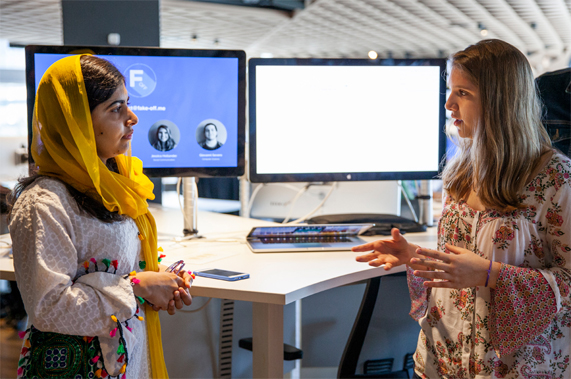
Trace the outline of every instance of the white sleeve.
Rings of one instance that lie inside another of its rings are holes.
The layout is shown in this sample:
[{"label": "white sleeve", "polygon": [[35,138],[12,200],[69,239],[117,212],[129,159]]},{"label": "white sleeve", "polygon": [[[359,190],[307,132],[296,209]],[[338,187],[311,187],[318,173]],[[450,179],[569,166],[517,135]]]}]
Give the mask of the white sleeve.
[{"label": "white sleeve", "polygon": [[130,282],[117,275],[104,272],[96,272],[84,275],[74,282],[78,268],[78,260],[77,251],[74,245],[74,228],[69,216],[62,205],[60,198],[52,192],[43,190],[25,199],[19,199],[14,208],[10,225],[13,248],[15,274],[29,319],[29,324],[34,325],[38,330],[72,335],[93,336],[108,336],[110,331],[115,325],[110,316],[114,315],[121,321],[132,317],[136,310],[136,302]]}]

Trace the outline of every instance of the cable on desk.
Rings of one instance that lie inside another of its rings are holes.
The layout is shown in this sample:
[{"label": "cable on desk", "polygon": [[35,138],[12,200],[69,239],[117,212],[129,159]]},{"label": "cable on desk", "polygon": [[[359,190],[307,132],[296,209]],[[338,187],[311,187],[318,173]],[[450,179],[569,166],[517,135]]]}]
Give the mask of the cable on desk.
[{"label": "cable on desk", "polygon": [[282,222],[283,224],[287,224],[287,223],[291,217],[295,204],[301,195],[302,195],[308,190],[311,185],[307,184],[300,189],[293,198],[289,207],[288,213],[286,217]]},{"label": "cable on desk", "polygon": [[264,186],[268,185],[285,187],[294,191],[299,191],[299,188],[296,187],[290,184],[282,183],[262,183],[257,186],[251,196],[247,204],[247,206],[243,213],[244,213],[244,217],[250,218],[251,207],[252,207],[254,200],[258,193]]},{"label": "cable on desk", "polygon": [[289,225],[301,223],[318,211],[325,203],[332,193],[335,188],[337,183],[332,181],[331,188],[325,197],[318,206],[317,206],[310,212],[304,216],[288,223],[286,224]]}]

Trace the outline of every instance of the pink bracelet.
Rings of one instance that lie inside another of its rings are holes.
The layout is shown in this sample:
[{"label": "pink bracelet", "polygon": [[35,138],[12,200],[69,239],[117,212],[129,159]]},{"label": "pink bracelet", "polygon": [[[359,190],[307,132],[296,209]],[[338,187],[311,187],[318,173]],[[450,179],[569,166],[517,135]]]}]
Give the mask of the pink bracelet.
[{"label": "pink bracelet", "polygon": [[490,260],[490,265],[487,271],[487,278],[485,283],[485,287],[489,286],[488,285],[489,280],[490,276],[491,269],[492,267],[493,261]]}]

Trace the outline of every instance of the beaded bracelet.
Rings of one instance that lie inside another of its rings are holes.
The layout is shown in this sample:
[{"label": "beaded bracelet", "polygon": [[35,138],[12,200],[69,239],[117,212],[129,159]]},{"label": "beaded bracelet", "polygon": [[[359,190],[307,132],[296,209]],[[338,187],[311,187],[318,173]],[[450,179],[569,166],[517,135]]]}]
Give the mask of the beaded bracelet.
[{"label": "beaded bracelet", "polygon": [[490,276],[491,269],[492,267],[493,261],[490,260],[490,264],[488,269],[487,272],[487,278],[485,283],[485,287],[489,286],[488,285],[489,280]]}]

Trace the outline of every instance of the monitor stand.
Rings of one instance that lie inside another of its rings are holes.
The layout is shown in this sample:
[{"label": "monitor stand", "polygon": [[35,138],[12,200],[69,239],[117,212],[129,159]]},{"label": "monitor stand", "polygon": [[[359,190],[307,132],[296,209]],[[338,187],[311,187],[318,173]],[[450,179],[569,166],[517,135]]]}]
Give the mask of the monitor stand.
[{"label": "monitor stand", "polygon": [[183,177],[184,220],[184,226],[183,233],[185,237],[190,236],[195,236],[198,234],[197,223],[197,210],[198,206],[197,201],[196,177]]},{"label": "monitor stand", "polygon": [[310,224],[358,223],[372,223],[376,224],[364,234],[366,235],[390,235],[391,228],[398,228],[403,235],[407,232],[424,232],[429,227],[433,226],[433,209],[432,182],[429,180],[421,180],[418,197],[420,214],[417,222],[411,219],[391,214],[373,213],[353,213],[322,215],[313,217],[306,221]]}]

